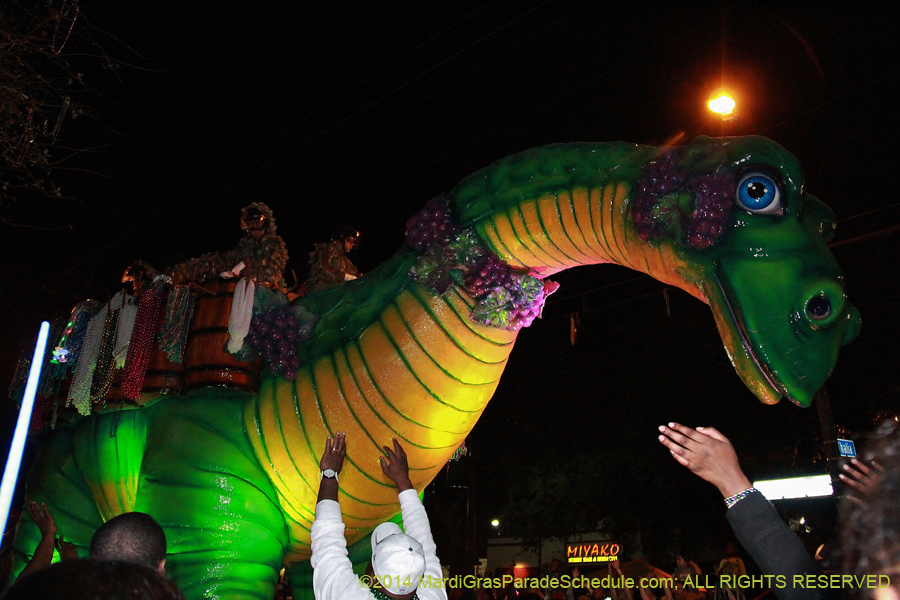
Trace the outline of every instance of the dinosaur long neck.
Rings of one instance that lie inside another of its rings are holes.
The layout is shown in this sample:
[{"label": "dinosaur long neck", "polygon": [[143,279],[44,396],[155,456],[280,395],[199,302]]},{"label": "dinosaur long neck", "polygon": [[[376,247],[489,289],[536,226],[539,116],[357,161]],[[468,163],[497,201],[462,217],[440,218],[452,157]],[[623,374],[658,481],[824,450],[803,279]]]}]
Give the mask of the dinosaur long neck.
[{"label": "dinosaur long neck", "polygon": [[545,276],[573,267],[601,263],[615,263],[649,275],[664,283],[678,287],[705,301],[703,294],[690,276],[688,266],[667,244],[653,245],[641,239],[631,223],[630,210],[642,164],[651,158],[658,149],[630,144],[575,144],[547,146],[514,155],[470,176],[451,192],[450,199],[464,226],[473,226],[485,243],[510,265],[524,267]]}]

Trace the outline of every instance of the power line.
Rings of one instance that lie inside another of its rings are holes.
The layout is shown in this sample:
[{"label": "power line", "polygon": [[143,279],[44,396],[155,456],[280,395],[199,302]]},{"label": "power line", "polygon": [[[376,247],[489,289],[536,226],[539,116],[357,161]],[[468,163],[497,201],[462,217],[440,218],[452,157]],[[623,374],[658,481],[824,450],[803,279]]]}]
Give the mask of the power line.
[{"label": "power line", "polygon": [[889,205],[854,215],[840,219],[839,218],[838,223],[843,223],[848,221],[866,216],[880,212],[884,210],[888,210],[892,208],[900,206],[900,201]]},{"label": "power line", "polygon": [[885,228],[864,234],[861,234],[854,237],[829,244],[829,248],[833,248],[861,241],[865,241],[897,232],[900,232],[900,225],[895,225],[890,227]]}]

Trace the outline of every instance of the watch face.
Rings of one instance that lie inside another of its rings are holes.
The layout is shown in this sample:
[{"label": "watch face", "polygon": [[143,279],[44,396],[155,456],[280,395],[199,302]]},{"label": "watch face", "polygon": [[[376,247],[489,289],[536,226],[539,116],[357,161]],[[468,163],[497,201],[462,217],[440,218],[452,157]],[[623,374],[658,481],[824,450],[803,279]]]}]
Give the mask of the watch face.
[{"label": "watch face", "polygon": [[325,478],[334,478],[338,475],[337,474],[334,470],[329,468],[322,471],[322,476]]}]

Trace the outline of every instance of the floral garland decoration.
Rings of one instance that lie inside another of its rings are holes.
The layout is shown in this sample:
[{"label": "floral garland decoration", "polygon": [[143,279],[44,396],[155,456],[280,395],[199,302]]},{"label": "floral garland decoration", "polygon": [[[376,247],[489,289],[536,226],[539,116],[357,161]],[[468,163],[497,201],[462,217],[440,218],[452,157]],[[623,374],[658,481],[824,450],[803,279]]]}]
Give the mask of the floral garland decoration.
[{"label": "floral garland decoration", "polygon": [[410,271],[410,278],[441,294],[446,293],[453,284],[459,285],[476,301],[470,316],[476,322],[506,330],[515,331],[528,326],[541,315],[546,298],[558,288],[558,283],[539,279],[523,269],[516,269],[501,259],[483,244],[471,227],[462,230],[452,222],[445,196],[438,196],[407,221],[407,244],[422,254]]}]

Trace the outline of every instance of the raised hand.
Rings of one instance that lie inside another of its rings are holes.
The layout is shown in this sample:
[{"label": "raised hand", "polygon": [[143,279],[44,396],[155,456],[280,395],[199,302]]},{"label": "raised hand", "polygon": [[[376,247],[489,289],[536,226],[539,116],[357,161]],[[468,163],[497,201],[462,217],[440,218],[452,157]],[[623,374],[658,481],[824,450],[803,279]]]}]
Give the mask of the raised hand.
[{"label": "raised hand", "polygon": [[880,483],[884,472],[884,468],[873,461],[869,466],[853,457],[850,463],[844,465],[844,469],[845,473],[840,473],[839,478],[858,493],[847,497],[856,502],[864,501],[866,495]]},{"label": "raised hand", "polygon": [[620,575],[622,575],[619,559],[607,562],[608,572],[613,570]]},{"label": "raised hand", "polygon": [[[346,434],[342,432],[337,432],[332,440],[331,436],[326,439],[325,448],[320,463],[320,470],[333,469],[337,474],[341,471],[346,453]],[[339,487],[337,477],[323,478],[319,485],[319,490],[317,500],[319,502],[326,500],[338,501],[338,495]]]},{"label": "raised hand", "polygon": [[60,555],[60,560],[69,560],[78,558],[77,550],[74,544],[65,540],[61,536],[56,539],[55,546]]},{"label": "raised hand", "polygon": [[380,456],[379,459],[383,473],[394,482],[400,492],[413,488],[409,478],[409,469],[407,456],[404,450],[395,437],[393,440],[393,450],[387,446],[383,446],[386,456]]},{"label": "raised hand", "polygon": [[659,441],[668,448],[674,459],[703,479],[715,485],[726,499],[752,486],[741,470],[735,450],[729,440],[714,428],[700,427],[693,429],[677,423],[669,423],[668,427],[664,426],[659,427],[660,432]]},{"label": "raised hand", "polygon": [[337,432],[334,438],[328,437],[326,441],[324,453],[320,461],[320,470],[331,469],[340,474],[346,454],[346,433],[342,432]]},{"label": "raised hand", "polygon": [[34,521],[38,526],[42,535],[42,539],[38,544],[31,559],[21,572],[20,576],[39,570],[50,565],[52,561],[55,545],[57,541],[57,526],[51,512],[46,505],[31,501],[26,505]]},{"label": "raised hand", "polygon": [[55,538],[57,533],[57,526],[51,513],[44,502],[40,505],[36,502],[32,501],[28,503],[28,508],[33,520],[38,526],[43,537]]}]

